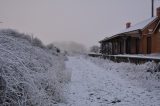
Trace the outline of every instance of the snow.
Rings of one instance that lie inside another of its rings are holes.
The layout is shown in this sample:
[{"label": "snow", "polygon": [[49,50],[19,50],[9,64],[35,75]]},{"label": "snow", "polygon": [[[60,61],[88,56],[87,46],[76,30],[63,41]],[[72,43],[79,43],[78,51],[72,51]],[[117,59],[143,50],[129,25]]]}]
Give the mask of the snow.
[{"label": "snow", "polygon": [[86,56],[81,56],[67,57],[51,52],[44,48],[41,43],[40,47],[36,46],[33,46],[28,38],[20,36],[21,34],[14,32],[11,33],[7,31],[6,33],[0,31],[0,87],[0,105],[3,106],[9,105],[16,106],[160,106],[160,73],[153,71],[156,64],[154,63],[146,63],[141,65],[137,65],[128,63],[115,63],[109,60],[105,60],[98,58],[93,58]]},{"label": "snow", "polygon": [[121,31],[122,32],[117,33],[119,34],[132,31],[138,30],[142,30],[143,29],[149,24],[154,21],[157,17],[158,16],[154,16],[154,17],[147,19],[141,22],[136,24],[137,25],[131,26],[131,27]]},{"label": "snow", "polygon": [[153,54],[155,53],[152,54],[123,54],[111,55],[107,55],[99,53],[88,53],[88,55],[95,56],[107,56],[120,57],[134,58],[135,58],[139,59],[137,58],[142,59],[147,59],[160,60],[160,54],[158,53]]},{"label": "snow", "polygon": [[28,41],[29,36],[24,36],[24,34],[19,33],[12,30],[1,30],[0,33],[0,106],[52,106],[56,105],[58,101],[63,101],[63,95],[62,90],[65,83],[68,79],[66,70],[65,69],[65,63],[64,61],[65,57],[59,54],[58,56],[56,55],[51,54],[47,49],[38,47],[39,46],[33,46],[29,40]]},{"label": "snow", "polygon": [[[144,79],[145,78],[140,78],[145,74],[142,69],[146,69],[146,64],[145,64],[141,66],[136,66],[132,64],[120,63],[114,63],[108,60],[104,60],[96,58],[90,58],[82,56],[78,57],[78,56],[74,57],[68,57],[68,61],[66,63],[66,67],[72,71],[71,83],[70,81],[68,84],[68,91],[67,88],[65,92],[66,98],[66,103],[60,105],[65,106],[159,106],[160,104],[160,92],[159,88],[158,88],[160,84],[159,81],[153,80],[152,76],[147,78],[151,78],[155,85],[152,85],[156,88],[155,89],[151,88],[147,88],[151,85],[146,85],[149,84],[149,80],[144,87],[139,85],[140,80]],[[126,74],[130,74],[129,76],[128,78]],[[136,75],[141,74],[138,76]],[[136,74],[137,71],[138,73]],[[129,79],[132,78],[134,79]]]},{"label": "snow", "polygon": [[123,57],[134,58],[147,59],[158,59],[159,60],[160,59],[160,55],[158,54],[145,54],[147,55],[141,54],[134,54],[136,55],[132,54],[121,54],[123,55],[120,54],[118,55],[107,55],[109,56],[113,56],[117,57],[115,56],[119,57]]},{"label": "snow", "polygon": [[101,42],[111,39],[120,35],[121,34],[133,31],[139,30],[143,30],[145,27],[156,19],[157,19],[157,16],[154,16],[154,17],[147,19],[139,23],[135,24],[135,25],[130,27],[130,28],[125,29],[117,33],[113,34],[113,36],[107,37],[100,41]]}]

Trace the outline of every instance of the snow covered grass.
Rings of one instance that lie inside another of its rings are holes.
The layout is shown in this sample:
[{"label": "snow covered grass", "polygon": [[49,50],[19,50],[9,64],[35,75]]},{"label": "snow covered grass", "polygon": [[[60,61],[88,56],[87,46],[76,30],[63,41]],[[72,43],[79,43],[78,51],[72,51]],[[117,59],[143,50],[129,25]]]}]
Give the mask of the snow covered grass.
[{"label": "snow covered grass", "polygon": [[[150,66],[154,66],[154,64],[147,63],[142,65],[137,65],[126,63],[115,63],[111,61],[97,58],[93,58],[81,56],[75,56],[73,57],[68,57],[68,61],[66,63],[66,67],[71,69],[72,73],[72,76],[71,81],[68,86],[69,86],[69,90],[64,93],[65,94],[66,92],[66,104],[61,105],[64,106],[160,106],[160,89],[158,88],[159,84],[158,79],[155,79],[155,76],[150,74],[152,73],[150,72],[153,68]],[[155,87],[154,89],[150,88],[154,82],[153,87]],[[150,70],[147,73],[148,68],[146,67],[150,67]],[[146,80],[146,76],[151,79]],[[151,80],[152,82],[151,84],[150,82]],[[144,84],[141,83],[144,82]],[[143,72],[138,72],[141,71]]]},{"label": "snow covered grass", "polygon": [[[32,41],[31,37],[28,35],[22,34],[17,32],[13,30],[1,30],[0,33],[0,106],[52,106],[57,105],[58,102],[62,102],[64,100],[63,93],[63,87],[67,81],[70,81],[71,74],[65,67],[65,62],[66,57],[60,54],[55,50],[53,54],[53,49],[52,47],[52,52],[44,46],[42,42],[36,38],[36,41]],[[55,55],[56,51],[57,53],[59,55]]]},{"label": "snow covered grass", "polygon": [[107,59],[96,58],[88,57],[89,60],[93,62],[99,66],[104,68],[105,69],[107,70],[105,71],[111,71],[115,74],[116,74],[120,75],[122,79],[125,79],[132,83],[134,85],[142,87],[148,90],[149,91],[156,90],[154,89],[159,89],[160,87],[160,71],[156,70],[158,64],[157,64],[153,62],[148,62],[144,64],[140,64],[138,65],[130,63],[126,63],[122,62],[120,63],[116,63]]}]

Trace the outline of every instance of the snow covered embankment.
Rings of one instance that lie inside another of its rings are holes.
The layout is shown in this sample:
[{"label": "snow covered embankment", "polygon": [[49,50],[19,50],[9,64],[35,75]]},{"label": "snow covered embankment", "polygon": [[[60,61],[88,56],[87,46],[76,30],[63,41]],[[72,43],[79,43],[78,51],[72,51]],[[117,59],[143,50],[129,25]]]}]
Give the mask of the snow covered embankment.
[{"label": "snow covered embankment", "polygon": [[[62,91],[64,83],[64,82],[68,80],[66,74],[65,69],[64,56],[60,56],[52,55],[47,49],[43,47],[39,47],[32,42],[31,37],[27,35],[21,34],[12,30],[2,30],[4,31],[0,31],[0,105],[3,106],[9,105],[16,106],[53,106],[57,104],[57,102],[63,101],[63,96]],[[37,44],[39,43],[38,41]]]},{"label": "snow covered embankment", "polygon": [[[67,102],[68,103],[63,106],[159,106],[160,104],[159,100],[160,96],[160,92],[157,90],[154,92],[147,91],[147,90],[138,86],[130,84],[130,80],[123,79],[118,73],[117,75],[114,69],[114,64],[117,69],[116,71],[121,71],[121,70],[120,66],[109,61],[106,60],[103,61],[99,60],[94,60],[95,64],[90,60],[89,60],[84,57],[69,57],[69,61],[67,61],[67,65],[66,66],[72,70],[72,76],[71,81],[69,84],[70,89],[67,93],[66,91]],[[107,61],[106,68],[96,65],[95,63],[103,64],[104,61],[105,64],[105,61]],[[112,64],[111,66],[109,65]]]}]

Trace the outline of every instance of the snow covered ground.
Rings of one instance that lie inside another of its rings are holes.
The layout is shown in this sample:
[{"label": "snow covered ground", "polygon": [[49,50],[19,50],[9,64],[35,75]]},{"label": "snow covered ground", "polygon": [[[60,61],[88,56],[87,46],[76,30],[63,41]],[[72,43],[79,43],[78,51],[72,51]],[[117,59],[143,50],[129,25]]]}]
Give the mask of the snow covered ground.
[{"label": "snow covered ground", "polygon": [[[110,61],[106,60],[94,59],[86,58],[82,56],[78,57],[69,57],[69,59],[66,63],[66,67],[72,71],[72,74],[71,81],[68,85],[65,90],[66,100],[66,104],[60,104],[63,106],[160,106],[160,90],[159,88],[155,89],[150,89],[150,90],[136,84],[136,80],[128,79],[132,77],[123,77],[127,75],[121,75],[123,74],[118,72],[121,71],[126,72],[125,70],[131,71],[131,69],[129,68],[135,68],[134,65],[130,64],[128,65],[132,67],[127,67],[125,66],[128,66],[123,63],[118,65],[118,63],[114,63]],[[131,72],[127,74],[133,74],[131,75],[135,76],[133,72]],[[156,84],[159,84],[158,80]],[[140,76],[136,77],[139,78]],[[156,86],[159,87],[159,85]]]},{"label": "snow covered ground", "polygon": [[136,58],[140,58],[144,59],[142,58],[147,59],[160,59],[160,54],[146,54],[148,55],[140,54],[136,55],[132,54],[131,55],[127,54],[125,55],[109,55],[112,56],[123,57]]},{"label": "snow covered ground", "polygon": [[[160,72],[153,72],[152,70],[155,63],[148,63],[140,65],[136,65],[128,63],[115,63],[111,61],[97,58],[93,58],[85,56],[80,56],[68,57],[68,61],[65,62],[66,58],[58,53],[56,50],[49,50],[37,39],[32,39],[28,36],[11,30],[7,30],[5,31],[0,31],[0,106],[59,106],[57,105],[64,106],[117,106],[160,106]],[[71,83],[69,81],[71,77]]]}]

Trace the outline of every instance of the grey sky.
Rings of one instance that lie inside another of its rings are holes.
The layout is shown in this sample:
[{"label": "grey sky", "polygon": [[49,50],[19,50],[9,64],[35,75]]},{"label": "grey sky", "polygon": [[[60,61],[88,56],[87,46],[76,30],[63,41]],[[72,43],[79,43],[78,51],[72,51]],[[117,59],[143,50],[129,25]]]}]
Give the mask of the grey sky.
[{"label": "grey sky", "polygon": [[[47,44],[56,41],[75,41],[83,44],[87,46],[90,46],[99,43],[97,42],[107,36],[110,36],[115,33],[125,28],[125,23],[129,21],[132,25],[138,22],[151,17],[151,0],[0,0],[0,21],[4,22],[0,24],[0,28],[11,28],[16,29],[21,32],[26,32],[38,37]],[[160,6],[160,1],[155,0],[155,8]]]}]

